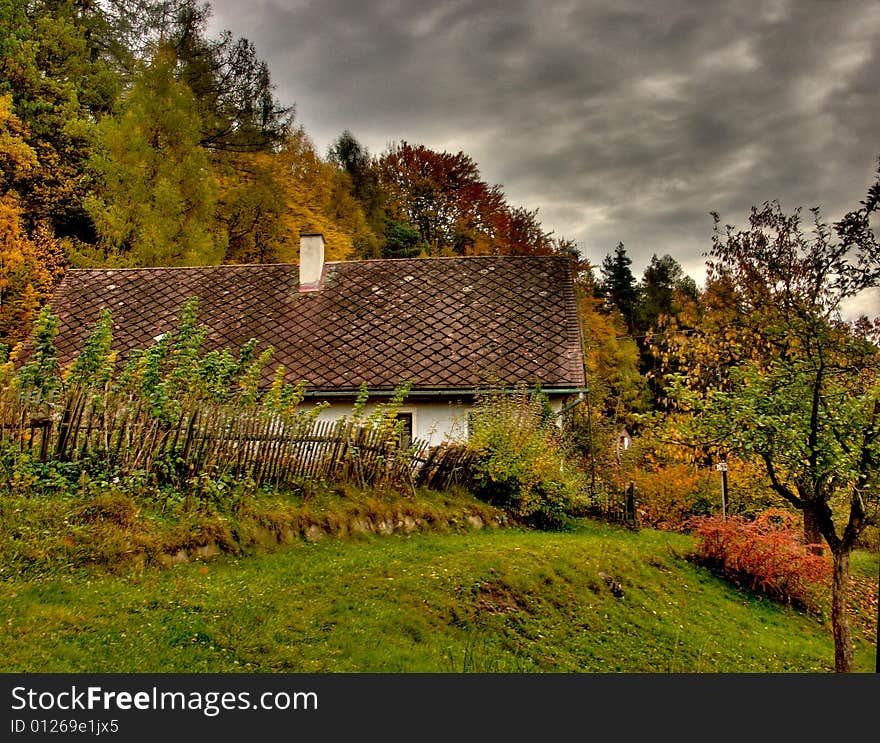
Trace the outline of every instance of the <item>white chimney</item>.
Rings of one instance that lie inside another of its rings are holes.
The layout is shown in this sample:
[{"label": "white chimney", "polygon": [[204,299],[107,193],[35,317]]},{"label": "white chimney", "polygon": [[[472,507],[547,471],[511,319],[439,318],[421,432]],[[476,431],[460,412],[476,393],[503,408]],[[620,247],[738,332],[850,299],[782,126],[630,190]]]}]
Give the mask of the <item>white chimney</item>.
[{"label": "white chimney", "polygon": [[299,285],[300,292],[316,291],[321,289],[323,281],[325,244],[323,235],[319,233],[301,233],[300,240]]}]

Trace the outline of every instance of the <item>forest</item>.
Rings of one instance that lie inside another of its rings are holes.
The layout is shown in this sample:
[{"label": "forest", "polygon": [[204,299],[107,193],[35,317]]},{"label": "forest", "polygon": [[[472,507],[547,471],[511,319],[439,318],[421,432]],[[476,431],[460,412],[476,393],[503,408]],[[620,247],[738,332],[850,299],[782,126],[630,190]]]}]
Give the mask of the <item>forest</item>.
[{"label": "forest", "polygon": [[[268,66],[251,42],[230,32],[209,35],[210,6],[193,0],[0,0],[0,345],[6,358],[29,336],[60,277],[70,268],[296,262],[300,232],[323,232],[329,260],[487,255],[569,255],[576,264],[589,393],[567,422],[564,447],[578,466],[590,495],[633,487],[639,495],[639,521],[646,526],[684,531],[691,518],[718,512],[719,464],[731,472],[725,512],[748,519],[779,507],[801,515],[804,541],[833,555],[835,642],[839,671],[852,667],[851,637],[845,621],[849,555],[855,547],[877,545],[880,444],[880,317],[844,319],[842,305],[863,291],[880,285],[880,248],[873,229],[880,200],[880,170],[864,199],[839,221],[828,225],[819,212],[785,214],[776,201],[754,206],[745,229],[729,228],[717,214],[701,288],[671,255],[655,255],[639,278],[622,242],[596,266],[581,257],[574,242],[545,230],[536,211],[509,203],[502,186],[485,182],[473,157],[404,141],[372,154],[355,138],[356,121],[322,154],[295,117],[294,104],[277,99]],[[633,441],[625,452],[614,445],[624,428]]]}]

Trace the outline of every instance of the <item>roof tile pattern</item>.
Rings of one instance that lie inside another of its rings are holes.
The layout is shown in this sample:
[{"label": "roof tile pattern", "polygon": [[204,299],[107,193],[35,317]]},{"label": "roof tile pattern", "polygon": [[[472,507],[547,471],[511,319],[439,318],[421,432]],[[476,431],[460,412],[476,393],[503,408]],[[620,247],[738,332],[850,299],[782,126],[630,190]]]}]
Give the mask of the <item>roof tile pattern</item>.
[{"label": "roof tile pattern", "polygon": [[134,349],[150,346],[160,334],[177,329],[184,304],[191,296],[199,298],[199,320],[210,328],[206,347],[238,349],[252,337],[276,350],[266,378],[278,364],[284,364],[289,381],[306,380],[311,391],[351,391],[365,383],[371,391],[389,390],[408,379],[414,390],[469,390],[494,382],[508,385],[539,382],[546,388],[581,388],[585,382],[571,264],[562,257],[474,257],[466,258],[385,260],[326,263],[323,287],[317,292],[299,292],[297,265],[287,264],[68,271],[50,303],[59,320],[58,350],[63,364],[73,359],[104,307],[113,312],[115,346],[123,358]]}]

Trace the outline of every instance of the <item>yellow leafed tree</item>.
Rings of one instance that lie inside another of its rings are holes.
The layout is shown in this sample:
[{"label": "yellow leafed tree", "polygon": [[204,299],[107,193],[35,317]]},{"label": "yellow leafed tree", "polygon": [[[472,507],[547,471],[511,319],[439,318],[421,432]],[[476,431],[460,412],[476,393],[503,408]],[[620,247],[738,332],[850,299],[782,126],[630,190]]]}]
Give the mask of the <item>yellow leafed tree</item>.
[{"label": "yellow leafed tree", "polygon": [[47,225],[39,224],[28,234],[23,225],[21,205],[16,189],[17,182],[33,173],[39,166],[35,152],[25,141],[26,129],[13,111],[11,96],[0,96],[0,343],[11,347],[26,336],[36,312],[51,292],[54,282],[60,277],[64,267],[64,250]]},{"label": "yellow leafed tree", "polygon": [[326,240],[326,260],[346,260],[353,256],[355,240],[368,229],[362,209],[349,193],[341,173],[318,156],[313,144],[300,127],[291,131],[279,151],[235,154],[227,159],[221,177],[221,193],[218,217],[226,226],[229,242],[225,260],[232,263],[294,262],[298,261],[299,235],[304,232],[321,232]]},{"label": "yellow leafed tree", "polygon": [[0,197],[0,343],[12,347],[26,336],[40,307],[50,295],[55,282],[61,275],[65,266],[63,245],[52,234],[47,226],[39,225],[30,236],[22,230],[20,207],[13,193]]}]

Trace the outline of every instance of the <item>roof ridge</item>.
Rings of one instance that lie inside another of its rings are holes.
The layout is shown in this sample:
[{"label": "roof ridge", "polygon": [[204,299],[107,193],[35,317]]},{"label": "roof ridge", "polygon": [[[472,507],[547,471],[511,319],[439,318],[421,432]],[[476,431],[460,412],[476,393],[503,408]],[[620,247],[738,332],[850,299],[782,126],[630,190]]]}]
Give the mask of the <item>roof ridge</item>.
[{"label": "roof ridge", "polygon": [[570,259],[565,255],[473,255],[469,256],[434,256],[403,258],[381,258],[363,259],[347,261],[334,261],[334,263],[365,263],[388,262],[417,262],[429,260],[434,261],[467,260],[492,260],[545,259]]},{"label": "roof ridge", "polygon": [[[433,256],[406,258],[380,258],[349,260],[325,261],[325,265],[359,264],[374,263],[395,263],[431,261],[492,260],[554,259],[569,260],[569,256],[561,255],[476,255],[472,256]],[[176,270],[199,270],[237,268],[276,267],[298,267],[299,263],[288,261],[269,263],[250,263],[240,264],[236,263],[222,264],[175,266],[130,266],[116,267],[68,268],[65,273],[74,272],[90,272]]]},{"label": "roof ridge", "polygon": [[237,268],[285,266],[295,267],[299,264],[291,262],[278,262],[276,263],[221,264],[217,264],[197,266],[164,266],[134,267],[114,267],[92,268],[68,268],[65,273],[78,272],[100,272],[123,271],[135,272],[139,271],[196,270]]}]

